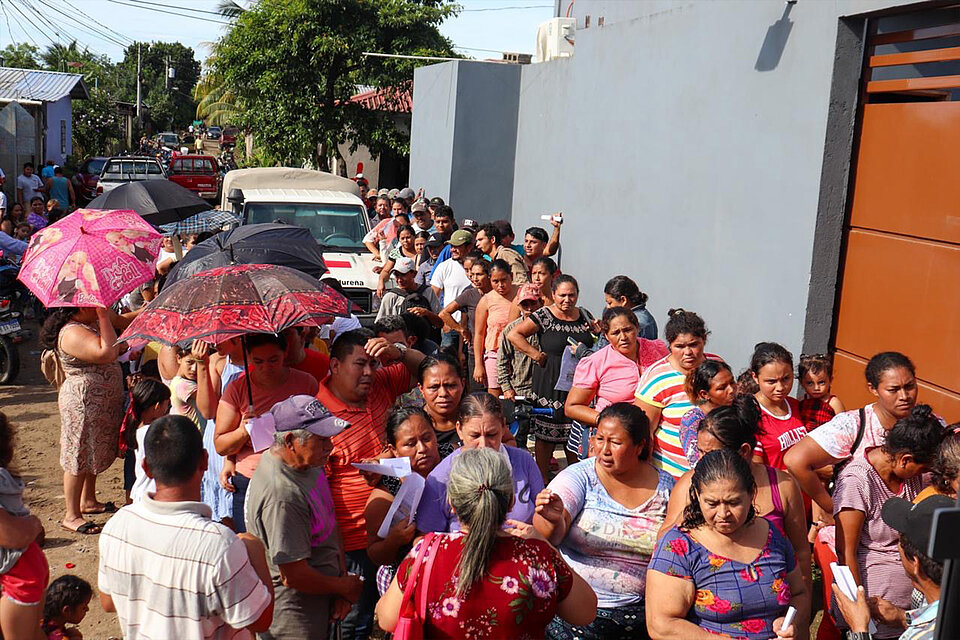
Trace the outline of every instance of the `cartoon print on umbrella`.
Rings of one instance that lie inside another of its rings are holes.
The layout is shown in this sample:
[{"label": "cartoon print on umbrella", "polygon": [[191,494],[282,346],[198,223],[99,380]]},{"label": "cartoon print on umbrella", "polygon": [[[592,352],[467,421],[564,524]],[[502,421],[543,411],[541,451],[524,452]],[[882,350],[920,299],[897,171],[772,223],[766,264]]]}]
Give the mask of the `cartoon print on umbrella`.
[{"label": "cartoon print on umbrella", "polygon": [[152,240],[151,236],[136,230],[128,230],[118,231],[108,231],[104,236],[106,241],[119,250],[132,255],[142,262],[149,262],[153,257],[148,248]]},{"label": "cartoon print on umbrella", "polygon": [[67,302],[72,300],[77,304],[89,303],[95,305],[99,302],[96,293],[99,293],[99,287],[97,283],[95,270],[88,260],[87,254],[81,250],[72,254],[65,260],[57,277],[57,299]]}]

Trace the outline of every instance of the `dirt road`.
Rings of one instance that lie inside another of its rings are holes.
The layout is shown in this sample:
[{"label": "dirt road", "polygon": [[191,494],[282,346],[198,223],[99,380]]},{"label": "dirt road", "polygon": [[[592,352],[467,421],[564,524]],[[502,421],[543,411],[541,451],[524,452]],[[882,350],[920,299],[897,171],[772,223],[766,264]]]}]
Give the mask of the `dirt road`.
[{"label": "dirt road", "polygon": [[[40,518],[47,532],[44,550],[50,566],[51,580],[66,573],[78,575],[92,584],[96,593],[99,536],[78,534],[64,530],[59,524],[63,516],[62,468],[59,463],[60,423],[57,404],[57,392],[43,378],[39,371],[39,347],[35,338],[20,346],[22,369],[16,385],[0,387],[0,407],[17,430],[14,465],[27,484],[25,502],[32,512]],[[115,615],[103,613],[95,595],[90,610],[80,627],[85,638],[98,640],[120,636]],[[122,461],[118,460],[98,481],[99,498],[103,501],[112,501],[121,507],[124,501],[122,486]],[[101,526],[107,519],[106,515],[88,517]],[[35,323],[24,322],[36,335],[38,328]]]}]

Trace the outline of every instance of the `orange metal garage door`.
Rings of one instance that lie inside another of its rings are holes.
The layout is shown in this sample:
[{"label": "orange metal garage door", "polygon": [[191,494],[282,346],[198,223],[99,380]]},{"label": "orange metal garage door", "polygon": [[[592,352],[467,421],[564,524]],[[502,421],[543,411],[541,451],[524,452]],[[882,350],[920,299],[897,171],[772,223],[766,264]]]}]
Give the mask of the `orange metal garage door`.
[{"label": "orange metal garage door", "polygon": [[[899,350],[914,359],[921,382],[921,399],[950,421],[960,419],[960,102],[953,101],[960,86],[960,75],[928,75],[915,78],[866,80],[861,129],[837,316],[835,320],[836,382],[834,390],[850,408],[870,400],[862,375],[866,362],[876,351]],[[870,56],[869,71],[890,66],[960,60],[960,46]],[[872,53],[878,45],[919,41],[960,34],[960,24],[874,36],[870,43]]]}]

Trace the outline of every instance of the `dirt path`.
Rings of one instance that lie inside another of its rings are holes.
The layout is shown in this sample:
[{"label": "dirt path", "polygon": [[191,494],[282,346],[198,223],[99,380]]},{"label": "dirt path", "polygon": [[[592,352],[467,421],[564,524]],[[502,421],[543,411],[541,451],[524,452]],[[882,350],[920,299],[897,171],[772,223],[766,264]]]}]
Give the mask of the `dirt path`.
[{"label": "dirt path", "polygon": [[[57,402],[57,392],[43,378],[39,370],[39,348],[35,338],[19,345],[22,367],[15,385],[0,387],[0,407],[17,430],[14,465],[27,484],[25,502],[32,512],[40,518],[46,530],[45,553],[50,566],[51,580],[66,573],[78,575],[92,584],[96,593],[98,557],[98,536],[76,534],[62,529],[59,524],[63,515],[62,469],[59,463],[60,441],[60,424]],[[120,636],[115,615],[103,612],[95,595],[88,614],[79,627],[85,638],[97,640]],[[124,501],[122,486],[122,461],[118,460],[98,481],[99,500],[115,502],[120,507]],[[101,525],[107,520],[107,516],[90,516],[91,520]],[[39,330],[35,323],[24,324],[35,333]]]}]

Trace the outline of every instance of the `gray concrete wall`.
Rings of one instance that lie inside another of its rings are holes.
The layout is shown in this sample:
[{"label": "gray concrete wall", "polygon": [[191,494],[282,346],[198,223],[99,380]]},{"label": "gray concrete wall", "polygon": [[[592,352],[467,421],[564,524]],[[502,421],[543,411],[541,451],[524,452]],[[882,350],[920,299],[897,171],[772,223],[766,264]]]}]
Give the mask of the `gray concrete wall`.
[{"label": "gray concrete wall", "polygon": [[[54,160],[57,164],[62,165],[66,157],[72,153],[72,104],[71,97],[67,96],[55,102],[45,103],[47,129],[45,139],[45,146],[46,158],[41,159],[41,165],[46,159]],[[65,126],[65,152],[61,154],[61,121]]]},{"label": "gray concrete wall", "polygon": [[[831,94],[840,17],[904,5],[894,0],[803,1],[790,5],[773,1],[729,0],[723,2],[578,0],[573,9],[579,21],[573,58],[522,67],[511,207],[516,230],[540,223],[540,215],[560,209],[565,213],[562,268],[580,279],[584,303],[597,313],[602,306],[602,286],[609,277],[621,273],[632,276],[650,296],[649,306],[662,328],[668,308],[681,306],[699,312],[713,331],[709,348],[727,358],[736,369],[745,366],[755,341],[778,340],[799,355],[803,344],[818,216],[838,223],[843,218],[843,198],[820,199],[821,173],[824,163]],[[418,122],[441,122],[437,100],[422,106],[431,118],[421,120],[415,95],[413,145],[415,159],[421,139]],[[412,173],[427,176],[432,170],[413,161]],[[832,299],[833,291],[828,287],[819,293],[822,300]],[[583,29],[583,15],[592,15],[590,29]],[[496,192],[506,181],[484,185]],[[462,74],[455,89],[459,95],[466,79]],[[598,15],[605,15],[604,27],[597,26]]]},{"label": "gray concrete wall", "polygon": [[457,89],[457,62],[440,63],[415,69],[413,94],[414,104],[411,126],[410,182],[416,189],[422,186],[428,195],[441,197],[448,202],[450,198],[450,187],[454,145],[454,134],[457,109],[456,95]]},{"label": "gray concrete wall", "polygon": [[511,217],[520,78],[521,65],[458,61],[419,69],[415,72],[414,104],[424,105],[413,110],[410,184],[415,188],[422,186],[429,195],[442,197],[454,207],[457,218],[489,221]]}]

